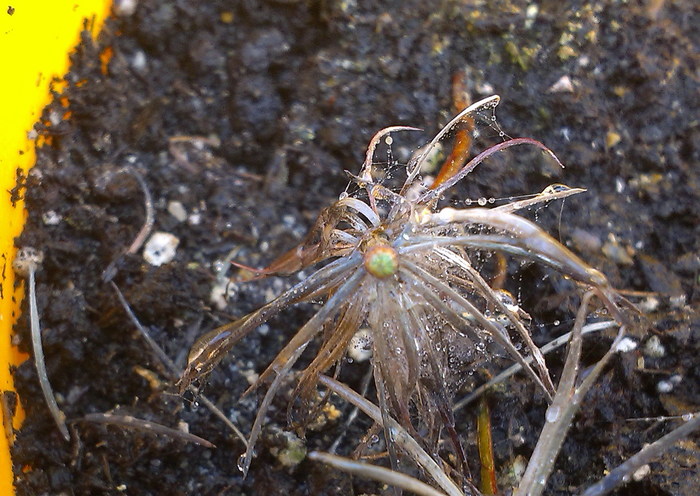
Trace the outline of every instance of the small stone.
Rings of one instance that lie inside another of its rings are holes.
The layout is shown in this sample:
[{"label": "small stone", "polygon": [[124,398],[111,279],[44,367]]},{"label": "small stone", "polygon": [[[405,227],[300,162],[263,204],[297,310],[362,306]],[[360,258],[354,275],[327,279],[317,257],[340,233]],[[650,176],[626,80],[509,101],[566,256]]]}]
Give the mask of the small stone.
[{"label": "small stone", "polygon": [[138,0],[115,0],[112,7],[112,10],[115,15],[119,17],[125,17],[133,15],[138,5]]},{"label": "small stone", "polygon": [[154,266],[160,266],[173,260],[175,256],[177,247],[179,243],[179,238],[167,232],[155,232],[149,239],[144,249],[143,256],[146,262]]},{"label": "small stone", "polygon": [[58,224],[62,221],[62,217],[58,213],[53,210],[50,210],[42,214],[42,220],[45,225],[53,226]]},{"label": "small stone", "polygon": [[654,335],[645,343],[644,352],[646,356],[653,358],[660,358],[666,355],[666,351],[664,346],[661,342],[658,336]]},{"label": "small stone", "polygon": [[648,296],[640,302],[637,305],[640,310],[645,313],[651,313],[657,310],[660,304],[660,300],[653,296]]},{"label": "small stone", "polygon": [[237,290],[237,285],[231,283],[227,280],[223,280],[213,284],[210,294],[210,301],[218,310],[222,311],[226,309],[230,300],[235,297]]},{"label": "small stone", "polygon": [[666,380],[662,380],[657,383],[657,387],[656,388],[658,392],[662,394],[666,394],[670,393],[673,389],[674,388],[674,384],[670,381]]},{"label": "small stone", "polygon": [[611,232],[602,248],[603,253],[610,259],[621,265],[633,265],[634,261],[631,255],[634,254],[633,250],[629,247],[622,246],[613,234]]},{"label": "small stone", "polygon": [[621,140],[622,139],[619,133],[613,131],[609,131],[606,135],[606,148],[610,149],[617,145]]},{"label": "small stone", "polygon": [[681,307],[685,304],[686,296],[681,278],[666,264],[647,254],[640,254],[638,258],[640,265],[650,289],[655,292],[669,297],[673,306],[677,308]]},{"label": "small stone", "polygon": [[178,201],[172,201],[168,203],[167,209],[170,214],[179,222],[183,222],[187,219],[188,215],[186,210],[182,203]]},{"label": "small stone", "polygon": [[637,348],[638,344],[634,339],[628,337],[624,337],[618,344],[614,351],[622,353],[633,351]]},{"label": "small stone", "polygon": [[686,305],[687,297],[685,294],[679,294],[673,296],[669,298],[669,302],[672,307],[675,308],[679,309],[685,306]]},{"label": "small stone", "polygon": [[580,228],[575,228],[571,235],[572,242],[575,248],[580,251],[590,253],[596,253],[601,249],[602,243],[599,237],[590,232]]},{"label": "small stone", "polygon": [[369,359],[372,355],[372,337],[368,329],[361,329],[353,335],[349,344],[347,352],[349,358],[357,362],[363,362]]},{"label": "small stone", "polygon": [[574,86],[571,79],[568,75],[564,75],[551,86],[547,91],[550,93],[574,93]]},{"label": "small stone", "polygon": [[524,25],[526,29],[531,29],[537,17],[539,10],[538,4],[533,3],[528,5],[525,11],[525,15],[526,19]]},{"label": "small stone", "polygon": [[131,60],[131,65],[134,70],[140,73],[144,73],[147,68],[147,60],[145,52],[139,50],[136,51]]},{"label": "small stone", "polygon": [[197,226],[201,224],[202,220],[202,216],[201,212],[197,212],[199,211],[193,213],[189,216],[187,220],[189,225],[193,226]]},{"label": "small stone", "polygon": [[649,465],[645,464],[635,471],[632,476],[633,480],[638,482],[642,480],[651,473],[651,469]]}]

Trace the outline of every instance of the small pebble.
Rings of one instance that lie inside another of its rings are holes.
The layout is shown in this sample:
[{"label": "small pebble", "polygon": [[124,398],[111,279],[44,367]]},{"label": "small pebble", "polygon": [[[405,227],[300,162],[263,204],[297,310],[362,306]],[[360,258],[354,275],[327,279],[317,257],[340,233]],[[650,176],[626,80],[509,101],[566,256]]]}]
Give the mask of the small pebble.
[{"label": "small pebble", "polygon": [[666,355],[666,351],[664,346],[661,342],[658,336],[654,335],[645,343],[644,352],[646,356],[653,358],[660,358]]},{"label": "small pebble", "polygon": [[659,299],[653,296],[648,296],[637,305],[640,310],[645,313],[649,313],[653,312],[657,310],[660,304]]},{"label": "small pebble", "polygon": [[138,50],[134,54],[131,60],[131,65],[134,70],[140,73],[144,73],[147,68],[147,60],[145,52]]},{"label": "small pebble", "polygon": [[637,348],[638,344],[634,339],[628,337],[624,337],[618,344],[615,350],[617,352],[623,353],[632,351]]},{"label": "small pebble", "polygon": [[551,86],[547,91],[550,93],[570,93],[574,92],[574,86],[569,76],[568,75],[564,75]]},{"label": "small pebble", "polygon": [[144,249],[143,256],[146,262],[154,266],[160,266],[173,260],[176,254],[176,250],[179,243],[179,238],[169,233],[160,231],[154,233],[149,239]]},{"label": "small pebble", "polygon": [[138,5],[138,0],[114,0],[112,8],[114,14],[119,17],[125,17],[133,15]]},{"label": "small pebble", "polygon": [[642,480],[651,473],[651,469],[649,465],[645,464],[640,467],[636,470],[632,476],[633,480],[638,482]]},{"label": "small pebble", "polygon": [[658,392],[662,394],[666,394],[672,391],[674,386],[671,382],[666,380],[662,380],[657,383],[657,387],[656,388]]},{"label": "small pebble", "polygon": [[634,261],[632,257],[633,251],[619,243],[614,234],[610,233],[608,239],[602,247],[602,252],[611,260],[621,265],[633,265]]},{"label": "small pebble", "polygon": [[606,135],[606,146],[608,149],[612,148],[618,144],[619,144],[622,139],[622,138],[619,133],[618,133],[614,131],[609,131]]},{"label": "small pebble", "polygon": [[666,394],[671,392],[675,387],[678,384],[682,381],[682,376],[677,374],[672,376],[666,380],[662,380],[657,383],[657,391],[662,394]]},{"label": "small pebble", "polygon": [[368,329],[360,329],[351,339],[347,351],[348,357],[357,362],[363,362],[369,359],[372,355],[372,337]]},{"label": "small pebble", "polygon": [[58,225],[62,221],[62,217],[57,213],[53,210],[50,210],[42,214],[42,220],[45,225],[51,225],[49,226]]},{"label": "small pebble", "polygon": [[170,214],[179,222],[183,222],[187,219],[188,215],[186,210],[182,203],[178,201],[172,201],[168,203],[167,209]]}]

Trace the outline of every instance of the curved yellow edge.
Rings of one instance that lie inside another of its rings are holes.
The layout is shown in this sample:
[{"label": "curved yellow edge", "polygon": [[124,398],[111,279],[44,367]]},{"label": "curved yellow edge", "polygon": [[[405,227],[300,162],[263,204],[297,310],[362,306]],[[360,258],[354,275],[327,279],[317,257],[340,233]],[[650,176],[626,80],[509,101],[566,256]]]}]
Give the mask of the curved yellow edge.
[{"label": "curved yellow edge", "polygon": [[[0,94],[2,98],[0,125],[0,399],[7,396],[4,392],[14,390],[10,366],[19,364],[24,358],[11,344],[12,327],[18,315],[22,292],[15,288],[15,276],[12,269],[12,261],[15,255],[14,238],[20,234],[26,214],[21,196],[23,191],[17,188],[18,169],[25,175],[35,161],[35,145],[27,134],[41,115],[42,109],[51,101],[50,86],[55,78],[61,78],[69,69],[69,53],[78,43],[87,18],[87,26],[95,36],[110,11],[112,0],[74,0],[69,2],[52,0],[10,0],[0,5]],[[9,449],[14,434],[0,435],[0,495],[14,495],[13,475]],[[6,427],[11,421],[15,429],[21,425],[23,414],[19,405],[13,419],[9,419],[7,409],[0,401],[0,414]]]}]

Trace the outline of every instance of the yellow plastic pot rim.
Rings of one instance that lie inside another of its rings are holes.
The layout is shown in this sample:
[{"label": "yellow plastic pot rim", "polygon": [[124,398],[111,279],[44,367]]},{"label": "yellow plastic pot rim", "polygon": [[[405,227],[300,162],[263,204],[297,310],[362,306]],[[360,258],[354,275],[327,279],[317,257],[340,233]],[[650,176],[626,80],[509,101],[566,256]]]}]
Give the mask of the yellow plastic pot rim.
[{"label": "yellow plastic pot rim", "polygon": [[[79,42],[81,32],[86,25],[95,37],[111,7],[111,0],[76,0],[69,2],[50,0],[10,0],[0,8],[0,60],[3,76],[0,80],[0,93],[3,97],[2,114],[0,121],[0,387],[4,396],[11,395],[14,389],[10,368],[26,358],[11,346],[12,327],[18,315],[23,292],[15,287],[15,275],[11,267],[16,251],[13,239],[20,234],[26,215],[22,198],[23,192],[21,181],[35,162],[35,144],[28,134],[39,119],[43,108],[51,101],[50,86],[55,79],[59,79],[69,71],[69,54]],[[0,408],[5,428],[5,434],[0,436],[0,495],[14,495],[12,464],[9,450],[14,434],[8,431],[9,424],[16,430],[21,424],[23,413],[19,405],[14,415],[6,408]]]}]

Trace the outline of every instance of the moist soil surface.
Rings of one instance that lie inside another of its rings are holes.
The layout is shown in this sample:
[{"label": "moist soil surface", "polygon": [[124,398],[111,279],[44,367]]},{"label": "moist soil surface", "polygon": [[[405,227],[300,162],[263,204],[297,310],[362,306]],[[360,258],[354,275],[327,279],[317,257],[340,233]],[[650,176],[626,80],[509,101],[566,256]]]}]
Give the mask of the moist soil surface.
[{"label": "moist soil surface", "polygon": [[[244,444],[192,394],[179,395],[173,379],[128,318],[103,270],[116,259],[115,282],[150,335],[181,368],[196,336],[255,309],[299,280],[299,275],[238,283],[247,272],[230,265],[229,260],[260,268],[301,241],[321,209],[334,201],[347,185],[346,169],[357,174],[369,139],[378,129],[397,124],[421,127],[425,132],[395,134],[394,155],[403,161],[453,116],[452,78],[461,73],[473,100],[499,93],[498,124],[511,136],[535,137],[556,152],[565,170],[526,147],[493,158],[453,189],[445,201],[463,209],[466,199],[503,198],[537,192],[555,182],[589,190],[543,209],[537,223],[600,270],[644,310],[647,324],[631,331],[638,349],[615,356],[576,418],[547,487],[547,494],[576,494],[680,421],[634,421],[630,418],[683,415],[700,409],[700,206],[698,106],[698,5],[694,2],[474,2],[258,1],[140,1],[132,13],[126,1],[95,42],[86,36],[74,55],[63,97],[47,108],[37,130],[43,145],[27,183],[28,223],[16,245],[40,248],[46,255],[36,281],[48,375],[71,428],[71,442],[62,438],[48,412],[31,359],[16,369],[17,388],[28,417],[12,448],[18,494],[251,495],[385,494],[387,488],[307,460],[284,465],[296,441],[284,434],[289,386],[276,399],[247,479],[236,468]],[[259,397],[241,395],[317,305],[311,303],[294,307],[246,337],[207,379],[203,392],[245,432],[249,432]],[[501,480],[530,454],[544,420],[545,403],[525,377],[515,377],[490,395],[496,465]],[[572,286],[552,284],[534,268],[511,274],[523,308],[533,316],[533,337],[539,345],[570,329],[573,308],[565,293]],[[698,436],[683,441],[650,465],[651,471],[616,494],[693,495],[700,483]],[[325,418],[306,432],[305,448],[326,451],[340,437],[337,453],[349,455],[370,424],[362,415],[346,430],[350,407],[334,398]],[[168,232],[179,240],[175,259],[156,268],[128,249],[146,219],[144,194],[133,172],[144,178],[155,210],[154,231]],[[98,413],[129,416],[197,434],[217,445],[213,450],[148,430],[97,423],[84,417]],[[478,473],[473,410],[463,409],[456,416],[474,475]],[[592,364],[610,344],[612,333],[586,340],[585,359]],[[369,368],[367,363],[346,363],[342,378],[357,389]],[[22,317],[16,328],[19,347],[30,352],[28,318]],[[550,359],[556,375],[562,354]]]}]

